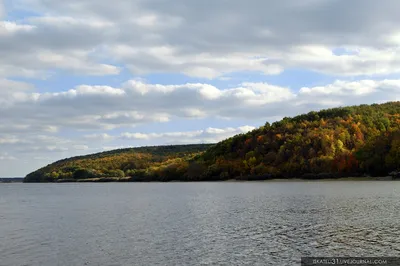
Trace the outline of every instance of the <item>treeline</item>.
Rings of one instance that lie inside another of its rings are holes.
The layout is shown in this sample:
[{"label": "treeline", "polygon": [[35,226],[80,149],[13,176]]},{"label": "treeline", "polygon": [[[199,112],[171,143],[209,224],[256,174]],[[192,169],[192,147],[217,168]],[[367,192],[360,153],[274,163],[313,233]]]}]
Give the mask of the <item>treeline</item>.
[{"label": "treeline", "polygon": [[204,145],[174,146],[184,150],[157,155],[152,150],[137,150],[133,152],[124,152],[114,151],[103,154],[65,160],[69,163],[56,163],[27,176],[26,180],[43,181],[50,181],[62,178],[86,178],[104,176],[130,176],[132,181],[169,181],[173,180],[192,181],[208,181],[232,179],[259,180],[277,177],[284,178],[321,178],[368,175],[381,176],[400,169],[400,102],[390,102],[383,104],[378,104],[328,109],[283,119],[272,124],[267,123],[263,126],[245,134],[240,134],[211,146]]},{"label": "treeline", "polygon": [[14,178],[0,178],[0,183],[12,183],[19,182],[23,182],[23,179],[25,178],[16,177]]},{"label": "treeline", "polygon": [[318,112],[312,112],[291,118],[285,118],[271,125],[267,123],[263,126],[250,132],[233,137],[219,143],[207,151],[197,159],[196,163],[202,164],[208,169],[201,174],[209,179],[223,179],[227,177],[246,177],[269,176],[288,178],[298,177],[313,178],[370,175],[386,175],[390,172],[399,169],[400,154],[400,102],[391,102],[384,104],[378,104],[329,109]]},{"label": "treeline", "polygon": [[85,156],[74,157],[58,161],[31,173],[25,177],[25,182],[40,182],[71,181],[83,179],[100,178],[107,180],[107,178],[114,178],[150,176],[168,176],[170,172],[174,174],[182,172],[181,168],[185,166],[190,159],[210,148],[214,144],[196,144],[194,145],[182,145],[154,146],[114,150]]}]

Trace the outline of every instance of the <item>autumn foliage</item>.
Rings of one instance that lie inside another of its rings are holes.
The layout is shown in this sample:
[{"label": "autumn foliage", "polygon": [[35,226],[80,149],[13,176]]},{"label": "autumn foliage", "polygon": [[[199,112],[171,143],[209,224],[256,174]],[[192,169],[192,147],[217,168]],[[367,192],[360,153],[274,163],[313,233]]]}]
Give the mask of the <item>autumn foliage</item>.
[{"label": "autumn foliage", "polygon": [[240,134],[213,145],[197,145],[175,146],[167,152],[160,152],[168,146],[153,147],[152,150],[141,148],[68,159],[50,165],[30,174],[26,177],[26,181],[52,181],[62,178],[86,178],[104,176],[129,176],[134,181],[169,181],[173,180],[192,181],[208,181],[232,179],[255,180],[277,177],[288,178],[300,177],[309,178],[317,178],[370,175],[387,175],[390,171],[400,170],[400,102],[391,102],[383,104],[364,105],[323,110],[318,112],[312,112],[291,118],[286,118],[272,124],[267,123],[263,126],[245,134]]}]

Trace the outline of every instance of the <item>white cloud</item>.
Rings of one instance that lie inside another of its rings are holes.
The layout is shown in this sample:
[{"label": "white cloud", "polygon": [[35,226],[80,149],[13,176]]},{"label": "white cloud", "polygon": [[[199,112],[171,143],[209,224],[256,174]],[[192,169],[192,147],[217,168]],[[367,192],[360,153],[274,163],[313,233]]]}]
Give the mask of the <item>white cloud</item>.
[{"label": "white cloud", "polygon": [[226,128],[208,128],[204,130],[177,132],[151,133],[141,133],[137,132],[133,133],[126,132],[121,134],[120,138],[124,140],[149,140],[162,139],[164,143],[174,144],[185,143],[215,143],[222,140],[237,134],[245,133],[251,130],[255,129],[255,127],[249,126],[241,126],[243,127],[234,128],[230,127]]},{"label": "white cloud", "polygon": [[[285,68],[304,68],[319,72],[343,76],[388,74],[400,72],[400,61],[398,53],[400,19],[395,11],[400,7],[398,0],[387,0],[379,3],[373,0],[354,0],[350,4],[342,1],[307,1],[300,4],[295,0],[275,1],[253,0],[247,3],[237,0],[230,1],[229,7],[224,0],[217,0],[205,5],[193,0],[177,0],[176,6],[158,1],[139,1],[121,2],[111,7],[105,0],[71,0],[66,3],[48,0],[15,0],[12,5],[15,10],[26,10],[46,15],[42,16],[27,17],[20,21],[3,21],[0,28],[2,33],[0,74],[24,76],[40,75],[44,76],[51,75],[54,69],[61,69],[80,74],[93,75],[114,75],[120,73],[120,65],[129,69],[136,75],[155,72],[182,73],[189,76],[213,79],[236,71],[255,71],[270,75],[280,74]],[[349,55],[335,55],[333,51],[338,48],[355,50],[359,52]]]},{"label": "white cloud", "polygon": [[9,137],[4,137],[0,138],[0,144],[12,144],[19,143],[20,141],[19,139],[14,136],[7,136]]},{"label": "white cloud", "polygon": [[113,27],[114,23],[100,19],[96,19],[78,18],[67,16],[50,16],[37,16],[26,19],[31,23],[38,25],[48,26],[50,24],[55,27],[62,28],[66,28],[70,26],[81,26],[83,27],[90,26],[90,27],[103,29],[106,27]]},{"label": "white cloud", "polygon": [[49,125],[47,125],[43,127],[43,131],[45,132],[54,133],[58,132],[59,128],[58,130],[58,127]]},{"label": "white cloud", "polygon": [[95,75],[114,75],[120,72],[119,67],[101,62],[95,56],[98,45],[101,45],[104,28],[110,27],[109,23],[104,23],[94,20],[83,20],[71,18],[59,17],[36,17],[32,18],[27,18],[24,23],[9,21],[0,21],[0,36],[1,40],[0,47],[0,55],[2,58],[0,65],[0,76],[6,77],[13,76],[44,78],[52,74],[56,68],[69,71],[76,74]]},{"label": "white cloud", "polygon": [[113,95],[123,95],[125,92],[123,90],[110,87],[111,86],[96,86],[80,85],[82,86],[78,86],[76,90],[73,90],[69,91],[73,94],[90,95],[96,95],[96,94],[100,95],[104,94]]},{"label": "white cloud", "polygon": [[248,118],[254,117],[259,118],[268,116],[268,109],[261,111],[269,104],[276,104],[292,99],[297,96],[289,89],[262,83],[245,83],[238,87],[221,90],[211,85],[198,83],[194,84],[171,85],[149,84],[133,80],[123,84],[122,88],[115,88],[107,86],[96,86],[82,85],[68,91],[52,93],[38,93],[20,92],[7,99],[7,104],[3,109],[3,114],[0,118],[1,123],[6,124],[34,126],[38,131],[55,133],[64,129],[74,128],[79,130],[108,129],[137,126],[142,124],[160,122],[165,123],[176,117],[187,118],[202,118],[219,116],[220,117],[235,118],[239,117]]},{"label": "white cloud", "polygon": [[7,21],[0,21],[0,36],[9,35],[16,33],[16,32],[21,31],[27,32],[31,31],[36,27],[32,25],[17,24],[13,22]]},{"label": "white cloud", "polygon": [[192,108],[188,107],[181,110],[182,116],[189,118],[203,118],[207,116],[206,112],[198,108]]},{"label": "white cloud", "polygon": [[80,74],[83,73],[87,75],[112,75],[119,74],[120,70],[118,67],[112,65],[95,63],[90,61],[85,55],[77,54],[66,54],[62,55],[58,53],[47,52],[37,52],[37,58],[44,68],[50,69],[56,66],[58,69],[62,69],[71,70],[72,72]]},{"label": "white cloud", "polygon": [[2,19],[4,15],[4,8],[2,0],[0,0],[0,19]]},{"label": "white cloud", "polygon": [[38,160],[45,161],[43,160],[50,161],[51,159],[51,157],[41,156],[34,156],[33,158],[34,160]]},{"label": "white cloud", "polygon": [[7,96],[7,95],[14,94],[18,92],[26,92],[31,90],[35,87],[34,86],[28,83],[17,81],[6,79],[0,79],[0,97],[3,98]]},{"label": "white cloud", "polygon": [[204,98],[208,100],[214,100],[220,98],[223,94],[223,92],[216,88],[217,87],[206,85],[200,85],[202,86],[199,90],[200,95]]},{"label": "white cloud", "polygon": [[84,138],[87,139],[97,141],[110,141],[114,139],[114,136],[112,136],[106,133],[99,133],[97,134],[92,134],[84,135]]},{"label": "white cloud", "polygon": [[299,67],[317,72],[340,76],[370,76],[387,75],[393,73],[400,73],[400,51],[398,47],[377,48],[363,47],[339,47],[342,49],[347,50],[347,54],[335,54],[333,48],[321,46],[310,46],[296,47],[292,49],[287,53],[285,52],[276,56],[275,60],[280,62],[288,67]]},{"label": "white cloud", "polygon": [[[383,80],[379,81],[369,80],[363,80],[351,82],[342,81],[338,80],[331,84],[324,86],[319,86],[310,88],[304,87],[300,89],[300,95],[309,95],[313,97],[318,96],[336,96],[340,97],[347,96],[355,97],[362,96],[366,96],[378,93],[387,93],[392,96],[400,93],[400,80]],[[389,97],[386,98],[390,101]]]},{"label": "white cloud", "polygon": [[89,146],[85,145],[73,145],[73,148],[76,150],[88,150],[89,148]]},{"label": "white cloud", "polygon": [[17,160],[17,158],[8,154],[9,153],[0,153],[0,161],[4,161]]},{"label": "white cloud", "polygon": [[[5,131],[20,133],[29,130],[43,134],[56,134],[65,130],[108,130],[123,127],[134,127],[150,123],[167,123],[178,118],[184,119],[191,118],[216,118],[243,119],[255,121],[268,120],[274,117],[293,115],[313,109],[318,109],[332,106],[389,101],[399,99],[400,85],[400,80],[372,80],[344,81],[338,80],[333,83],[322,86],[308,87],[303,87],[296,93],[291,89],[272,85],[265,83],[242,83],[237,87],[221,89],[208,84],[192,84],[172,85],[148,84],[138,81],[128,81],[120,88],[105,86],[93,86],[83,85],[69,91],[53,93],[39,93],[21,92],[7,99],[7,104],[2,107],[2,115],[0,121]],[[107,139],[107,135],[92,135],[100,138]],[[3,125],[12,125],[8,129]],[[96,132],[92,134],[101,134],[105,132]]]}]

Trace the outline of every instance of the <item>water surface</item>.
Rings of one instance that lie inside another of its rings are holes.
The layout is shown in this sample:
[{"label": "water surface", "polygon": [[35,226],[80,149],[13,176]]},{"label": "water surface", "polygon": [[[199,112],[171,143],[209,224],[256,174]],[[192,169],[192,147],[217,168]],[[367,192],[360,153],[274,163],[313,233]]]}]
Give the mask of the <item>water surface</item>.
[{"label": "water surface", "polygon": [[279,182],[215,183],[114,183],[100,184],[96,183],[80,184],[75,183],[61,184],[0,184],[0,265],[39,265],[43,266],[66,265],[247,265],[297,265],[301,256],[400,256],[400,182],[345,181],[341,182]]}]

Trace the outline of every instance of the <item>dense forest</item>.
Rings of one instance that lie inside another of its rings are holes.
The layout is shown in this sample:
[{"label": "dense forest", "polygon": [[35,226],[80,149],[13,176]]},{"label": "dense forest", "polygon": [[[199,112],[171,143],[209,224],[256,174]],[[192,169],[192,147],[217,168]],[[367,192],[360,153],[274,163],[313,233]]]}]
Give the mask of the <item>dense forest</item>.
[{"label": "dense forest", "polygon": [[134,179],[138,181],[151,181],[145,178],[151,176],[161,181],[182,175],[186,170],[187,161],[203,152],[212,146],[212,144],[194,144],[192,145],[181,145],[159,146],[142,147],[136,148],[120,149],[98,153],[90,155],[74,157],[58,161],[29,174],[25,178],[24,182],[82,181],[86,180],[93,181],[130,181]]},{"label": "dense forest", "polygon": [[170,181],[174,180],[191,181],[208,181],[234,179],[247,180],[258,180],[273,178],[326,178],[350,176],[383,176],[400,169],[400,102],[390,102],[382,104],[365,105],[328,109],[283,119],[272,124],[267,123],[263,126],[245,134],[240,134],[213,145],[199,145],[171,146],[169,152],[163,151],[169,146],[148,147],[111,152],[62,160],[30,174],[24,179],[31,182],[70,179],[75,180],[99,177],[123,177],[130,181]]}]

